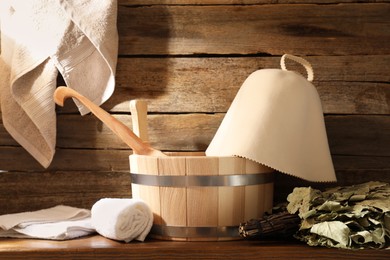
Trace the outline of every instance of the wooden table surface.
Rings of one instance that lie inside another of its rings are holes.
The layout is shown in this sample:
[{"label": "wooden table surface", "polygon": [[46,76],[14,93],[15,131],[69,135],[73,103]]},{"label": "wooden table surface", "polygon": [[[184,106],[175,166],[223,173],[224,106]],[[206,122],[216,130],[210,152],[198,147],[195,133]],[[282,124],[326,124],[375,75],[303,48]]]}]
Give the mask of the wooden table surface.
[{"label": "wooden table surface", "polygon": [[311,247],[303,243],[296,241],[238,241],[204,242],[179,242],[152,240],[147,240],[144,242],[132,242],[127,244],[110,240],[97,235],[90,237],[66,241],[51,241],[27,239],[0,239],[0,259],[5,259],[9,260],[14,259],[89,259],[125,259],[377,259],[390,259],[390,250],[374,250],[370,249],[360,250],[350,250],[332,249],[320,247]]}]

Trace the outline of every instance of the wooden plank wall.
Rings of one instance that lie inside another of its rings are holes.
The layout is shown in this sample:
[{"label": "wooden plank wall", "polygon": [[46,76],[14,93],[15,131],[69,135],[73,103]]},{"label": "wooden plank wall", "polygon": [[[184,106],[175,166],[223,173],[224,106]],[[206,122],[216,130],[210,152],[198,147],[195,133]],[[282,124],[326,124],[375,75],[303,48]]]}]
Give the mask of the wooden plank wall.
[{"label": "wooden plank wall", "polygon": [[[157,148],[168,151],[194,151],[205,150],[241,84],[252,71],[264,68],[278,68],[281,54],[288,53],[303,56],[312,64],[315,72],[315,84],[322,100],[330,147],[340,186],[371,180],[390,181],[390,72],[390,5],[388,1],[348,0],[344,1],[296,0],[119,0],[118,23],[120,38],[120,53],[117,71],[117,84],[115,93],[103,107],[131,127],[129,100],[138,98],[148,100],[150,113],[148,117],[151,144]],[[27,154],[8,134],[0,122],[0,214],[37,209],[62,203],[74,206],[89,207],[101,197],[116,197],[131,196],[128,156],[132,152],[92,115],[80,117],[71,101],[64,108],[58,110],[58,133],[57,150],[54,161],[48,169],[44,169]],[[284,201],[287,194],[297,185],[310,185],[321,188],[328,184],[309,183],[278,173],[275,184],[275,201]]]}]

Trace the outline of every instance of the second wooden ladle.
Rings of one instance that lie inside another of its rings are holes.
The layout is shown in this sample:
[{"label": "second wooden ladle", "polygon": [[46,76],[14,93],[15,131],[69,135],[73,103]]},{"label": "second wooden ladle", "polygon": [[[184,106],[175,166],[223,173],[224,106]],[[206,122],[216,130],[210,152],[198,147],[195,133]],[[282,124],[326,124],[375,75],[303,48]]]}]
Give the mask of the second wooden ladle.
[{"label": "second wooden ladle", "polygon": [[64,106],[64,101],[68,98],[75,98],[79,101],[86,107],[98,118],[107,126],[123,141],[133,150],[135,154],[143,155],[156,156],[167,156],[160,151],[153,148],[148,144],[145,143],[137,136],[125,125],[121,122],[115,118],[103,109],[76,91],[70,88],[66,87],[58,87],[54,93],[54,100],[57,105]]}]

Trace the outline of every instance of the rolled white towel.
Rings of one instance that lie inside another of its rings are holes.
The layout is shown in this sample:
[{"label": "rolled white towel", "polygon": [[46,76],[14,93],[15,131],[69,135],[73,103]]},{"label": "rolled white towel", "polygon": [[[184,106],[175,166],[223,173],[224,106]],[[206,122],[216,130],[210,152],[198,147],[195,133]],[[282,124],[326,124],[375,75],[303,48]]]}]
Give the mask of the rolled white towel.
[{"label": "rolled white towel", "polygon": [[140,241],[144,241],[152,226],[153,222],[153,214],[148,205],[141,200],[135,199],[105,198],[96,202],[93,206],[91,210],[92,225],[100,235],[111,239],[129,242],[134,239]]}]

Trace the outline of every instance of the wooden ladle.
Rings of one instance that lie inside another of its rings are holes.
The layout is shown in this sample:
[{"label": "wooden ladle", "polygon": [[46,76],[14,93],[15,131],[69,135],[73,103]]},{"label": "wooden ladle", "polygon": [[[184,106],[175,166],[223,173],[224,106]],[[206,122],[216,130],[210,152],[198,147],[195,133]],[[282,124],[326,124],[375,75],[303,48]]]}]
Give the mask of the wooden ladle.
[{"label": "wooden ladle", "polygon": [[148,143],[149,143],[148,127],[147,116],[147,102],[144,100],[131,100],[129,104],[130,112],[131,112],[132,120],[133,131],[143,142]]},{"label": "wooden ladle", "polygon": [[57,105],[64,106],[64,101],[68,98],[75,98],[78,100],[94,114],[98,118],[106,125],[123,141],[137,154],[143,155],[154,156],[167,156],[160,151],[153,148],[148,144],[145,143],[137,136],[125,125],[107,112],[82,95],[76,91],[70,88],[66,87],[58,87],[54,93],[54,100]]}]

